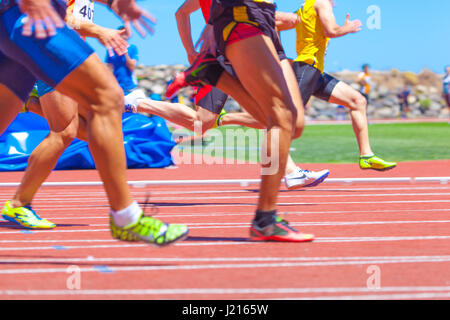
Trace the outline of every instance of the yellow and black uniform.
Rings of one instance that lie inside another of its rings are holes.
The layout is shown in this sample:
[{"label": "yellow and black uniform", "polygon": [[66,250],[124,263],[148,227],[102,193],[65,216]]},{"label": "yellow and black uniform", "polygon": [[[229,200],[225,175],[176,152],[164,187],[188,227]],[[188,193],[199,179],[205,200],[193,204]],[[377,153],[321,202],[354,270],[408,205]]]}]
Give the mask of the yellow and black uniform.
[{"label": "yellow and black uniform", "polygon": [[339,81],[330,75],[324,73],[324,63],[327,47],[330,39],[326,37],[323,26],[316,11],[315,6],[316,0],[306,0],[302,8],[296,12],[301,18],[301,22],[296,26],[297,38],[297,53],[298,55],[293,64],[294,71],[298,82],[304,104],[306,105],[312,95],[328,102],[335,87]]},{"label": "yellow and black uniform", "polygon": [[275,28],[275,12],[276,6],[273,0],[213,0],[212,3],[209,23],[213,25],[218,50],[220,55],[225,55],[226,46],[232,43],[239,41],[258,35],[264,34],[271,38],[277,51],[280,60],[286,59],[286,56]]}]

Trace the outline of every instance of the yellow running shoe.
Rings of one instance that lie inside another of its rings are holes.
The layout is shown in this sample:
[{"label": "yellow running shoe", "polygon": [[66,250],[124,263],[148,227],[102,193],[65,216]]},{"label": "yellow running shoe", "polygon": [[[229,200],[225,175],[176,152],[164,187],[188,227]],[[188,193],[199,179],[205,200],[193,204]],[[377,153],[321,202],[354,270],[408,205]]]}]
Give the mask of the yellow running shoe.
[{"label": "yellow running shoe", "polygon": [[14,208],[11,206],[11,202],[7,201],[2,211],[2,217],[6,220],[17,224],[25,228],[30,229],[52,229],[56,227],[56,225],[46,219],[40,218],[33,209],[29,206]]},{"label": "yellow running shoe", "polygon": [[215,123],[212,127],[212,129],[216,128],[222,125],[221,124],[222,117],[226,115],[227,113],[225,109],[223,107],[218,117],[217,118]]},{"label": "yellow running shoe", "polygon": [[360,159],[360,168],[364,170],[367,169],[371,169],[379,171],[384,171],[392,169],[396,167],[397,163],[393,162],[388,162],[374,155],[372,156],[361,156]]},{"label": "yellow running shoe", "polygon": [[168,224],[149,216],[142,214],[138,221],[131,225],[124,227],[119,226],[115,223],[114,218],[110,214],[110,228],[112,236],[115,239],[125,241],[141,241],[156,245],[157,246],[164,246],[186,238],[188,234],[188,228],[184,225]]}]

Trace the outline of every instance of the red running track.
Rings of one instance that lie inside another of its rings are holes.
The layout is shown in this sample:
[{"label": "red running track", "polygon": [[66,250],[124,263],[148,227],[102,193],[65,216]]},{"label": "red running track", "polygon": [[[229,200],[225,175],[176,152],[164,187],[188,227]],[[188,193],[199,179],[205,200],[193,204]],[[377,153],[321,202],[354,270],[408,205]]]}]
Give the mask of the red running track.
[{"label": "red running track", "polygon": [[[133,193],[141,203],[150,191],[150,200],[158,209],[156,216],[168,222],[187,223],[190,227],[190,238],[169,248],[157,248],[143,244],[119,242],[111,239],[108,227],[108,206],[103,190],[98,187],[42,188],[33,205],[40,215],[57,223],[58,227],[51,231],[24,231],[0,219],[0,299],[328,299],[450,299],[450,185],[435,183],[399,184],[346,184],[324,184],[313,189],[289,192],[283,189],[279,198],[279,209],[296,228],[316,234],[316,242],[298,244],[249,242],[248,231],[258,194],[252,187],[226,186],[173,186],[132,189]],[[258,178],[257,165],[237,165],[233,166],[181,166],[177,169],[149,170],[129,170],[129,180]],[[361,171],[354,165],[308,165],[312,170],[328,167],[333,178],[356,177],[411,177],[450,176],[450,160],[440,161],[401,163],[396,170],[381,173]],[[99,180],[95,171],[53,172],[49,181],[76,181]],[[23,173],[1,173],[0,182],[18,182]],[[1,203],[13,196],[14,188],[0,188]],[[70,287],[75,283],[73,270],[80,271],[80,289]]]}]

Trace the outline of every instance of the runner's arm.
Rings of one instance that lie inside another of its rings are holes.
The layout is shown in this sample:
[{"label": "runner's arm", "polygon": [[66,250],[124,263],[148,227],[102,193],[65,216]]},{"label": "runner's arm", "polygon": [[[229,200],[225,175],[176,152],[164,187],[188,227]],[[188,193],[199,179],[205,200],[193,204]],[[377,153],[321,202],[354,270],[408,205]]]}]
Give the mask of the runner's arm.
[{"label": "runner's arm", "polygon": [[277,30],[280,31],[289,30],[295,28],[297,24],[301,23],[301,19],[298,14],[294,13],[281,12],[277,11],[275,15],[276,25]]},{"label": "runner's arm", "polygon": [[192,63],[195,59],[198,54],[195,49],[195,46],[192,39],[190,15],[194,12],[200,9],[200,4],[198,0],[186,0],[178,9],[175,15],[177,22],[177,26],[182,43],[187,53],[189,62]]},{"label": "runner's arm", "polygon": [[362,24],[360,20],[349,20],[349,14],[347,14],[346,20],[344,26],[339,26],[336,21],[333,11],[332,4],[327,0],[317,0],[315,4],[315,8],[324,29],[325,35],[329,38],[336,38],[341,37],[350,33],[355,33],[361,30]]},{"label": "runner's arm", "polygon": [[73,12],[73,7],[68,7],[66,17],[65,19],[67,24],[73,28],[79,34],[83,37],[90,37],[98,39],[101,44],[105,46],[108,51],[110,55],[113,54],[113,50],[119,55],[124,55],[127,51],[128,43],[120,35],[126,31],[124,30],[116,30],[102,27],[91,22],[83,21],[78,19],[74,17]]}]

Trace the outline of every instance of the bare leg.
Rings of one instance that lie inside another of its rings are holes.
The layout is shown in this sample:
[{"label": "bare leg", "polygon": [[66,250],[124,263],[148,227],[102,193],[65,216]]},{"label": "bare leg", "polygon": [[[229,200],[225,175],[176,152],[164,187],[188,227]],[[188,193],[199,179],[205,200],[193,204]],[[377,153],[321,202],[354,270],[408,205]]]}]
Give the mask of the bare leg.
[{"label": "bare leg", "polygon": [[12,207],[22,207],[30,204],[35,194],[54,168],[59,158],[64,151],[70,144],[76,136],[78,125],[77,103],[71,99],[57,92],[52,92],[45,95],[41,98],[41,103],[42,111],[48,121],[50,128],[50,133],[31,154],[28,162],[28,166],[23,177],[20,185],[14,197],[11,202]]},{"label": "bare leg", "polygon": [[138,107],[138,112],[143,112],[159,116],[174,123],[182,126],[190,130],[194,131],[194,123],[197,118],[195,110],[194,110],[187,106],[182,104],[159,101],[155,101],[150,99],[146,99],[144,100],[140,100]]},{"label": "bare leg", "polygon": [[362,95],[344,82],[340,81],[333,90],[332,95],[329,102],[341,105],[349,108],[354,132],[357,140],[360,152],[360,155],[368,155],[373,153],[370,146],[368,125],[366,111],[367,101]]},{"label": "bare leg", "polygon": [[24,103],[11,91],[4,85],[0,84],[0,109],[1,113],[0,122],[0,136],[4,132],[15,118],[20,111]]},{"label": "bare leg", "polygon": [[[261,112],[267,120],[267,153],[273,163],[276,157],[278,161],[278,170],[273,174],[266,174],[262,176],[258,209],[264,211],[270,211],[275,209],[280,182],[284,174],[292,136],[297,119],[297,112],[296,107],[292,100],[291,95],[272,41],[267,36],[256,36],[229,45],[226,50],[226,55],[231,62],[242,84],[247,91],[259,105],[259,109],[255,110],[246,104],[247,111],[257,119],[261,117]],[[272,139],[278,134],[278,145],[272,151]]]},{"label": "bare leg", "polygon": [[95,163],[105,187],[109,202],[112,210],[118,211],[128,207],[133,201],[127,182],[126,171],[126,161],[123,143],[121,116],[124,103],[123,93],[110,70],[100,61],[97,55],[93,54],[82,64],[61,82],[56,89],[79,103],[80,108],[87,112],[87,127],[89,147],[93,156]]}]

